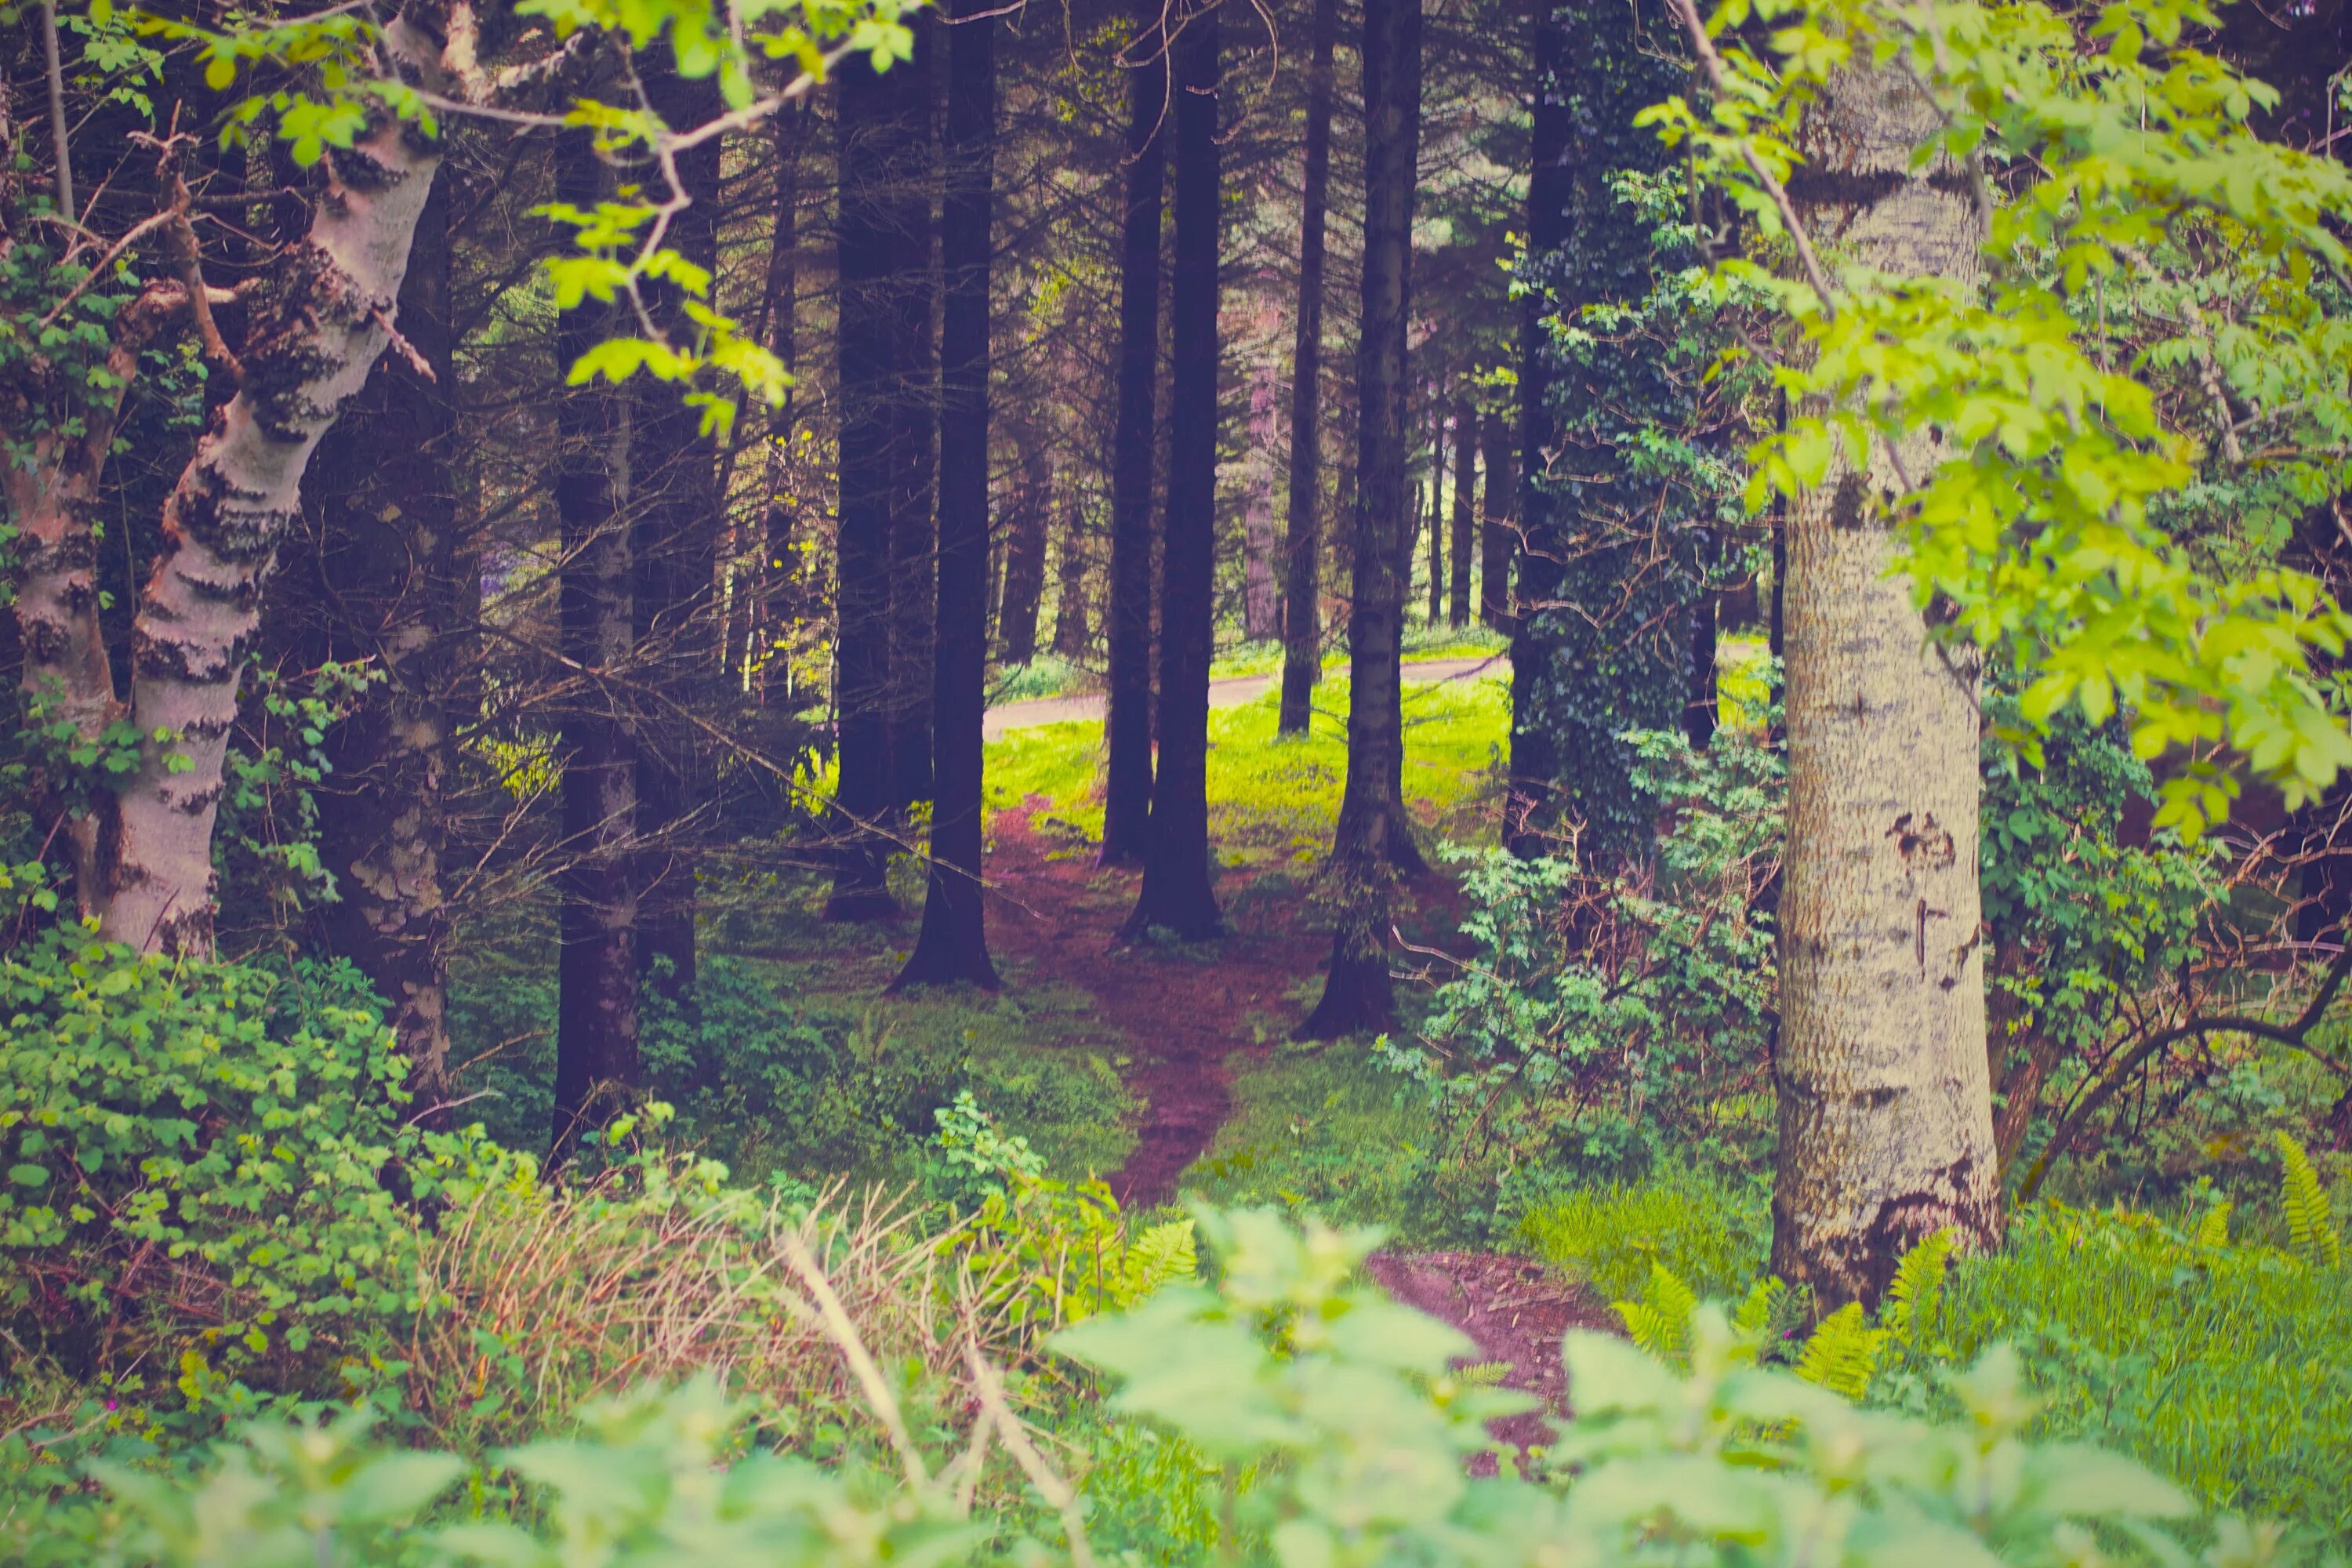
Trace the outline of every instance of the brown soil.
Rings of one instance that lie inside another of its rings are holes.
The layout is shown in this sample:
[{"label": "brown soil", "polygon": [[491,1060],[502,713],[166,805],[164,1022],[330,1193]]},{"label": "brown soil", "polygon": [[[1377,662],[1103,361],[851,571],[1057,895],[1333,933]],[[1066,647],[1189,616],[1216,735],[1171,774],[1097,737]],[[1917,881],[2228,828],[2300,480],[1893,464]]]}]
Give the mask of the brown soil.
[{"label": "brown soil", "polygon": [[[1379,1253],[1370,1261],[1367,1272],[1398,1300],[1451,1323],[1466,1333],[1477,1349],[1468,1362],[1507,1363],[1502,1385],[1533,1394],[1543,1401],[1543,1410],[1491,1422],[1492,1436],[1523,1450],[1549,1441],[1546,1417],[1568,1415],[1566,1374],[1560,1353],[1562,1336],[1571,1328],[1619,1331],[1619,1321],[1612,1310],[1588,1289],[1553,1279],[1540,1265],[1523,1258],[1486,1253],[1446,1251],[1412,1254]],[[1480,1456],[1473,1471],[1492,1474],[1496,1468],[1491,1456]]]},{"label": "brown soil", "polygon": [[[1108,1183],[1125,1207],[1148,1206],[1171,1198],[1180,1174],[1206,1150],[1231,1108],[1230,1058],[1255,1054],[1295,1022],[1300,1007],[1289,994],[1301,979],[1319,972],[1328,949],[1295,890],[1266,898],[1234,899],[1252,879],[1230,872],[1219,896],[1249,908],[1234,934],[1217,942],[1175,947],[1117,943],[1111,935],[1132,908],[1139,879],[1135,872],[1096,868],[1091,845],[1056,839],[1035,820],[1052,803],[1034,795],[991,818],[989,931],[999,958],[1089,992],[1102,1022],[1131,1043],[1127,1081],[1145,1105],[1137,1147]],[[1377,1254],[1368,1268],[1372,1278],[1399,1300],[1461,1329],[1478,1347],[1471,1361],[1508,1364],[1503,1384],[1537,1394],[1544,1409],[1493,1424],[1496,1438],[1523,1449],[1549,1441],[1545,1416],[1567,1414],[1560,1337],[1573,1326],[1617,1331],[1615,1314],[1588,1290],[1559,1281],[1528,1259],[1489,1253]],[[1459,895],[1450,877],[1422,878],[1400,919],[1406,942],[1432,949],[1458,945]],[[1473,1468],[1493,1473],[1493,1458],[1482,1456]]]},{"label": "brown soil", "polygon": [[[1296,920],[1268,921],[1214,942],[1181,947],[1115,943],[1111,935],[1134,905],[1139,874],[1095,868],[1090,847],[1058,844],[1035,829],[1032,818],[1051,802],[1034,796],[991,819],[989,941],[994,952],[1090,992],[1103,1023],[1127,1037],[1136,1054],[1126,1080],[1146,1105],[1137,1145],[1124,1167],[1108,1179],[1123,1206],[1149,1206],[1172,1196],[1176,1179],[1207,1147],[1231,1108],[1228,1056],[1255,1049],[1255,1037],[1288,1026],[1288,988],[1320,966],[1325,943],[1297,931]],[[1228,897],[1246,880],[1230,877],[1218,890]]]}]

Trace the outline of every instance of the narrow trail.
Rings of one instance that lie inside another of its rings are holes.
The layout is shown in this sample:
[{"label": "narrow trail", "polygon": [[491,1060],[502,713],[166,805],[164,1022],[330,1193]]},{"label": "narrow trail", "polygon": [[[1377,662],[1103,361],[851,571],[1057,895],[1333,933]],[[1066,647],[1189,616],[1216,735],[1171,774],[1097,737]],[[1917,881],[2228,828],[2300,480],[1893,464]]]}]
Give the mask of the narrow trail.
[{"label": "narrow trail", "polygon": [[[1248,927],[1215,942],[1177,947],[1115,944],[1112,935],[1138,895],[1137,873],[1097,870],[1087,847],[1065,844],[1037,830],[1032,819],[1052,803],[1035,796],[991,818],[991,947],[1034,975],[1080,987],[1090,994],[1102,1022],[1127,1040],[1131,1053],[1125,1080],[1144,1103],[1138,1144],[1108,1183],[1123,1207],[1149,1206],[1174,1197],[1178,1178],[1209,1146],[1232,1108],[1232,1061],[1264,1054],[1298,1011],[1289,993],[1320,970],[1328,942],[1308,918],[1300,894],[1252,901]],[[1461,1329],[1476,1348],[1465,1361],[1502,1366],[1502,1384],[1536,1394],[1544,1409],[1491,1424],[1496,1439],[1523,1450],[1550,1440],[1545,1416],[1568,1414],[1561,1337],[1571,1327],[1619,1331],[1615,1313],[1590,1289],[1559,1279],[1528,1258],[1488,1252],[1378,1253],[1367,1267],[1371,1277],[1398,1300]],[[1450,931],[1454,901],[1451,889],[1431,889],[1426,918]],[[1480,1455],[1472,1472],[1494,1474],[1494,1458]]]},{"label": "narrow trail", "polygon": [[1123,1206],[1150,1205],[1172,1196],[1177,1178],[1208,1146],[1231,1108],[1230,1055],[1255,1049],[1255,1026],[1277,1027],[1286,1021],[1288,988],[1318,968],[1324,945],[1286,921],[1199,947],[1115,946],[1110,934],[1129,912],[1138,891],[1138,873],[1097,869],[1086,850],[1068,854],[1033,828],[1032,815],[1051,803],[1034,797],[992,818],[990,940],[997,952],[1090,993],[1102,1021],[1127,1037],[1134,1053],[1127,1081],[1146,1105],[1137,1145],[1124,1166],[1108,1179]]}]

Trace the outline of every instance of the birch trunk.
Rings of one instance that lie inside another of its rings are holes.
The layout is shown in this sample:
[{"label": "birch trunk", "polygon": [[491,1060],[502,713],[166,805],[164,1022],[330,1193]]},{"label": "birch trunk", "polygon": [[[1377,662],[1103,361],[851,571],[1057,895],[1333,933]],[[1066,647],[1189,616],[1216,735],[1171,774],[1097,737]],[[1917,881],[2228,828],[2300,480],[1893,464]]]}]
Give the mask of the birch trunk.
[{"label": "birch trunk", "polygon": [[[1997,1239],[2001,1205],[1990,1115],[1979,892],[1979,726],[1971,675],[1939,657],[1894,563],[1884,501],[1900,488],[1894,461],[1879,451],[1865,472],[1833,472],[1790,510],[1786,605],[1789,834],[1780,916],[1781,1040],[1777,1066],[1780,1134],[1771,1266],[1784,1279],[1811,1287],[1818,1310],[1879,1298],[1906,1248],[1948,1226],[1969,1247]],[[1893,273],[1970,278],[1977,268],[1978,237],[1969,205],[1949,180],[1910,169],[1910,150],[1933,128],[1927,107],[1899,74],[1853,73],[1834,83],[1808,127],[1807,168],[1822,171],[1794,187],[1810,226],[1864,263]],[[1935,437],[1924,432],[1903,441],[1903,468],[1916,476],[1936,462]]]},{"label": "birch trunk", "polygon": [[[413,238],[441,156],[438,145],[380,110],[349,151],[330,151],[325,186],[305,238],[279,261],[252,304],[240,388],[205,435],[163,509],[163,542],[134,617],[131,714],[142,736],[141,763],[115,801],[100,837],[100,934],[142,949],[205,956],[214,944],[215,879],[211,847],[241,668],[257,633],[261,589],[299,503],[300,482],[315,447],[384,351]],[[398,75],[438,89],[443,40],[428,33],[439,10],[406,9],[386,28],[382,47]]]}]

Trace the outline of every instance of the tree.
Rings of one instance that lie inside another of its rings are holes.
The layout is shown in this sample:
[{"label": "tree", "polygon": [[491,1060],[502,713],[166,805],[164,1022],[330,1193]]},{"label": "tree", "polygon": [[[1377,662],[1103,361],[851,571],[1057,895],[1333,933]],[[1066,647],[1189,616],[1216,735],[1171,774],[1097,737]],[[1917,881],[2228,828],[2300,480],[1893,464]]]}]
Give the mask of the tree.
[{"label": "tree", "polygon": [[1303,735],[1310,723],[1312,689],[1320,678],[1321,416],[1322,313],[1333,79],[1332,58],[1338,25],[1338,0],[1314,0],[1309,47],[1300,240],[1300,268],[1292,386],[1283,612],[1284,660],[1277,730],[1283,735]]},{"label": "tree", "polygon": [[[640,844],[638,962],[641,971],[675,1000],[690,994],[696,973],[696,818],[709,792],[709,750],[691,721],[721,663],[712,605],[721,518],[716,451],[699,428],[699,410],[677,395],[644,397],[634,419],[631,489],[632,565],[638,577],[632,606],[641,679],[648,689],[638,753],[637,831]],[[684,260],[716,276],[720,190],[720,144],[715,137],[673,155],[678,187],[687,204],[672,219],[668,243]],[[715,121],[723,109],[715,78],[688,79],[672,61],[657,58],[637,68],[645,102],[674,132]],[[690,291],[673,283],[647,287],[649,313],[657,328],[673,340],[691,337]]]},{"label": "tree", "polygon": [[912,61],[883,71],[860,59],[837,71],[839,213],[836,239],[840,298],[836,378],[840,404],[835,711],[839,769],[835,798],[840,842],[827,919],[887,919],[898,907],[888,889],[887,823],[899,805],[892,751],[904,733],[894,653],[896,590],[904,580],[903,563],[895,560],[919,459],[912,420],[908,414],[911,321],[923,305],[928,266],[918,262],[917,226],[929,236],[928,201],[918,210],[903,192],[924,160],[925,84]]},{"label": "tree", "polygon": [[1454,413],[1454,477],[1449,549],[1454,571],[1448,606],[1448,624],[1456,629],[1469,625],[1472,599],[1472,555],[1476,484],[1477,424],[1475,410],[1466,396],[1456,401]]},{"label": "tree", "polygon": [[[562,530],[561,652],[580,678],[561,725],[562,816],[565,861],[559,886],[559,993],[552,1143],[555,1159],[566,1158],[580,1135],[610,1112],[599,1091],[637,1082],[639,1058],[636,856],[637,750],[631,702],[606,673],[628,668],[635,652],[634,564],[629,525],[634,387],[591,384],[567,392],[557,407],[558,450],[551,489]],[[561,135],[555,157],[555,199],[588,210],[610,195],[609,181],[588,131]],[[559,365],[575,363],[612,331],[612,309],[584,302],[559,317],[555,343]]]},{"label": "tree", "polygon": [[1405,582],[1401,569],[1412,537],[1407,467],[1407,324],[1420,99],[1421,0],[1398,0],[1367,9],[1362,48],[1366,134],[1364,241],[1358,375],[1358,487],[1349,631],[1350,693],[1348,774],[1328,873],[1339,897],[1333,947],[1322,996],[1299,1031],[1305,1037],[1327,1037],[1384,1027],[1393,1020],[1393,997],[1387,951],[1393,836],[1404,832],[1398,771],[1402,750],[1397,705]]},{"label": "tree", "polygon": [[1508,419],[1501,412],[1490,409],[1482,423],[1481,438],[1486,474],[1484,494],[1485,510],[1480,532],[1480,620],[1488,628],[1507,633],[1513,625],[1511,575],[1517,554],[1517,521],[1519,498],[1516,472],[1513,435]]},{"label": "tree", "polygon": [[1170,47],[1176,90],[1170,477],[1163,528],[1157,728],[1159,749],[1139,899],[1123,929],[1131,937],[1157,925],[1191,938],[1216,934],[1223,926],[1211,883],[1206,787],[1210,667],[1213,654],[1221,190],[1218,133],[1219,77],[1218,8],[1211,4],[1186,15]]},{"label": "tree", "polygon": [[411,1063],[411,1084],[432,1103],[446,1089],[448,1039],[446,1004],[450,908],[443,868],[447,834],[446,805],[458,714],[453,710],[467,611],[462,578],[473,563],[462,537],[452,464],[457,388],[451,309],[450,179],[444,170],[422,212],[397,307],[398,326],[422,366],[396,354],[367,383],[339,440],[341,458],[318,487],[320,531],[288,577],[310,635],[305,662],[369,663],[383,679],[323,739],[327,773],[317,787],[320,861],[335,879],[339,896],[317,910],[327,950],[351,960],[386,1003],[398,1047]]},{"label": "tree", "polygon": [[1152,789],[1152,442],[1160,321],[1161,211],[1167,159],[1163,123],[1171,108],[1169,41],[1157,24],[1162,10],[1154,0],[1138,5],[1139,35],[1129,44],[1127,168],[1119,268],[1119,311],[1116,426],[1114,437],[1104,826],[1098,862],[1107,866],[1141,863],[1149,842]]},{"label": "tree", "polygon": [[992,991],[1000,984],[986,946],[982,898],[983,715],[987,644],[991,210],[995,127],[995,0],[957,0],[948,38],[947,182],[940,213],[945,289],[941,337],[938,612],[932,711],[935,783],[929,878],[920,932],[897,984],[967,981]]}]

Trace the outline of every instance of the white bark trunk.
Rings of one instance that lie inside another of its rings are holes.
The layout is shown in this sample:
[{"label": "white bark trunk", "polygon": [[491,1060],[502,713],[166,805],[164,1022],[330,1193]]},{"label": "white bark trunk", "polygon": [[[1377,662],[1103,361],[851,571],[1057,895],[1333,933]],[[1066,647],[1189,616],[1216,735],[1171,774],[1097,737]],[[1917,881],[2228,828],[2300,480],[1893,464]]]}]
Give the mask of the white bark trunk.
[{"label": "white bark trunk", "polygon": [[[2001,1207],[1987,1071],[1979,887],[1979,724],[1971,674],[1939,657],[1893,562],[1885,502],[1900,489],[1894,462],[1879,452],[1865,473],[1836,472],[1791,509],[1785,604],[1790,816],[1780,936],[1780,1148],[1772,1266],[1784,1279],[1811,1286],[1821,1309],[1879,1296],[1903,1252],[1927,1234],[1951,1226],[1968,1246],[1997,1240]],[[1909,171],[1909,151],[1927,129],[1927,108],[1901,76],[1876,72],[1841,79],[1809,125],[1811,179],[1797,189],[1818,237],[1891,273],[1972,278],[1979,263],[1973,213],[1953,181]],[[1903,468],[1916,477],[1936,463],[1934,438],[1924,433],[1903,442]]]},{"label": "white bark trunk", "polygon": [[[133,629],[132,716],[142,735],[142,763],[119,800],[104,842],[102,934],[143,949],[203,954],[212,948],[214,907],[213,835],[241,667],[255,637],[261,591],[286,529],[299,510],[300,480],[316,446],[385,349],[412,240],[440,157],[439,146],[381,111],[349,152],[330,152],[330,178],[305,240],[277,262],[266,289],[254,300],[240,388],[205,435],[164,507],[163,548],[142,595]],[[442,41],[426,34],[412,10],[388,26],[383,47],[394,70],[428,86],[442,85]]]}]

